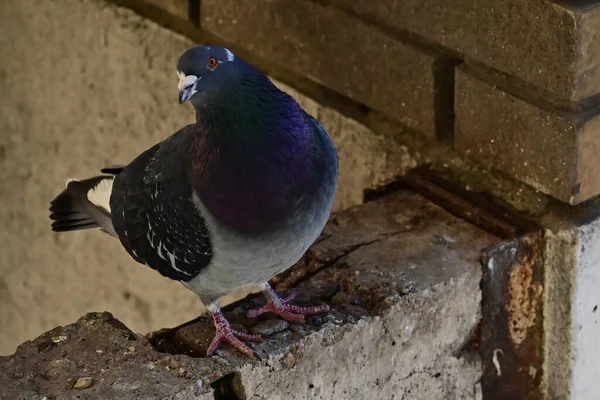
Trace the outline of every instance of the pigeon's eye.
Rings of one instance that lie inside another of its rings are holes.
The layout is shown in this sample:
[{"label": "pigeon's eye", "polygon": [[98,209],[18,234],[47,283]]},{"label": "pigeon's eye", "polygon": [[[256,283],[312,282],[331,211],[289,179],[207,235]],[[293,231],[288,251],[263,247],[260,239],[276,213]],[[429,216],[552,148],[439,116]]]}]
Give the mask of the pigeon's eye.
[{"label": "pigeon's eye", "polygon": [[216,58],[212,56],[211,55],[208,59],[207,64],[209,68],[215,68],[218,64],[218,62]]}]

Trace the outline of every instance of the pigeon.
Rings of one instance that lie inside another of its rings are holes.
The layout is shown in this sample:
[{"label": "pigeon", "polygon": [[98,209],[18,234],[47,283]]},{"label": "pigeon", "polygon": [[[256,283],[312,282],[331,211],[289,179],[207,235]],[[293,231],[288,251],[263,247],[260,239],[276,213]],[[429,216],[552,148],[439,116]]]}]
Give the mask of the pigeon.
[{"label": "pigeon", "polygon": [[151,268],[167,278],[178,281],[198,295],[213,319],[216,332],[206,354],[212,356],[224,341],[252,359],[256,355],[245,342],[260,342],[262,337],[233,330],[221,311],[218,298],[244,287],[259,287],[266,298],[266,305],[247,311],[251,318],[267,312],[276,313],[287,321],[304,322],[304,316],[325,313],[330,309],[327,305],[303,307],[292,304],[296,294],[281,298],[267,281],[294,265],[321,234],[330,214],[336,190],[338,171],[338,156],[330,137],[320,122],[308,113],[288,94],[276,87],[266,75],[226,48],[217,46],[196,46],[184,51],[177,64],[179,103],[192,103],[197,120],[143,152],[128,165],[117,165],[100,169],[100,175],[84,180],[69,179],[65,189],[49,204],[53,231],[61,232],[98,228],[117,239],[134,260]]}]

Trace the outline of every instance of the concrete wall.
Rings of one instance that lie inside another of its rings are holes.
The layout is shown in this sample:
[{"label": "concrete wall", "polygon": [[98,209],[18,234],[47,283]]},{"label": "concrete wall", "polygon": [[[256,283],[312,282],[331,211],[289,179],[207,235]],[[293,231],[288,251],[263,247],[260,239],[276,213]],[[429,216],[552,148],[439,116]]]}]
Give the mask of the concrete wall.
[{"label": "concrete wall", "polygon": [[[193,43],[131,13],[97,0],[1,0],[0,5],[0,193],[0,244],[0,354],[12,353],[17,344],[57,325],[68,323],[88,311],[109,310],[134,330],[143,332],[180,323],[198,315],[202,309],[196,297],[181,286],[132,261],[117,241],[100,232],[92,231],[58,235],[50,232],[47,203],[63,188],[66,177],[86,177],[96,173],[100,167],[114,163],[126,163],[139,153],[194,119],[190,106],[177,105],[175,64],[179,55]],[[361,202],[363,188],[382,182],[412,163],[405,149],[384,141],[369,130],[299,94],[293,93],[310,112],[321,119],[332,135],[340,153],[341,173],[336,209],[344,208]]]},{"label": "concrete wall", "polygon": [[600,310],[600,268],[600,218],[579,227],[547,232],[545,286],[546,305],[545,330],[545,383],[548,399],[594,399],[598,397],[598,371],[600,367],[600,341]]}]

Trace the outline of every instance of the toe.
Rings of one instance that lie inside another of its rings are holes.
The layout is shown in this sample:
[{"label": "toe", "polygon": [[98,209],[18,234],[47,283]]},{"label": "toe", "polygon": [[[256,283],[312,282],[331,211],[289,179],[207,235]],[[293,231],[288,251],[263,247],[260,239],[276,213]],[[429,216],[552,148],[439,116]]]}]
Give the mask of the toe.
[{"label": "toe", "polygon": [[263,340],[261,335],[255,334],[249,334],[233,330],[232,331],[233,335],[238,338],[244,341],[253,342],[260,342]]},{"label": "toe", "polygon": [[296,314],[307,315],[314,315],[324,313],[329,311],[329,306],[325,305],[310,307],[302,307],[291,305],[287,305],[287,310],[291,312]]},{"label": "toe", "polygon": [[207,355],[208,357],[212,356],[219,347],[221,343],[221,338],[217,333],[213,339],[208,349],[207,350]]},{"label": "toe", "polygon": [[244,354],[248,357],[252,359],[256,358],[252,349],[251,349],[247,346],[241,341],[237,338],[235,336],[231,335],[231,336],[227,338],[231,345],[239,351]]},{"label": "toe", "polygon": [[295,313],[290,311],[286,309],[282,309],[277,311],[277,314],[287,321],[292,322],[305,323],[305,320],[304,315]]},{"label": "toe", "polygon": [[268,312],[272,311],[268,304],[265,306],[259,307],[248,310],[246,314],[248,318],[254,318],[267,312]]},{"label": "toe", "polygon": [[297,298],[298,294],[297,292],[295,293],[293,293],[287,297],[283,299],[282,300],[283,303],[288,303],[292,301]]}]

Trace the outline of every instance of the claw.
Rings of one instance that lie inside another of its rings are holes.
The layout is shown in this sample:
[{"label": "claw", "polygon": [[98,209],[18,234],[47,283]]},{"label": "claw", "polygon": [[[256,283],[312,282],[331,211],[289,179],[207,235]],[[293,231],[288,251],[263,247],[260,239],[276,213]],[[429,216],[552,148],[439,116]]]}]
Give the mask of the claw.
[{"label": "claw", "polygon": [[247,316],[250,318],[254,318],[267,312],[272,312],[277,314],[286,320],[292,322],[305,322],[304,315],[314,315],[329,312],[329,306],[325,305],[309,307],[302,307],[290,304],[288,304],[297,297],[297,292],[285,298],[281,298],[267,283],[263,292],[267,299],[267,304],[264,306],[252,309],[247,312]]},{"label": "claw", "polygon": [[232,329],[220,310],[218,308],[213,313],[214,325],[216,329],[215,335],[207,351],[207,356],[212,356],[219,347],[223,341],[227,341],[236,349],[248,357],[252,359],[256,358],[252,349],[245,345],[242,341],[251,342],[258,342],[262,341],[261,335],[246,334]]}]

